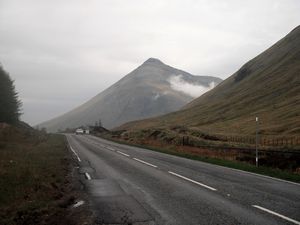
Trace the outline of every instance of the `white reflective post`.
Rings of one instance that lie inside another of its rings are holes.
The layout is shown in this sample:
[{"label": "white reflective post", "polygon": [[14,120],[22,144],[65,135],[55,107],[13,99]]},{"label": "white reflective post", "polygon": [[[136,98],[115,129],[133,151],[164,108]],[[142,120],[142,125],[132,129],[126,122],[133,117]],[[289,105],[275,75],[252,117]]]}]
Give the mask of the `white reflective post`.
[{"label": "white reflective post", "polygon": [[256,117],[256,165],[258,168],[258,117]]}]

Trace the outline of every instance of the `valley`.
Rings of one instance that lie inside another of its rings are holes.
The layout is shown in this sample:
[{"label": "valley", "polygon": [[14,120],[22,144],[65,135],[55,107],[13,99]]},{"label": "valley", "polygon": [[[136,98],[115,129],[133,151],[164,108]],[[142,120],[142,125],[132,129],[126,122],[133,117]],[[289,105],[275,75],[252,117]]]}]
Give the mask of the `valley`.
[{"label": "valley", "polygon": [[0,224],[7,225],[255,225],[300,225],[300,1],[293,0],[209,1],[204,0],[120,1],[28,1],[0,0]]}]

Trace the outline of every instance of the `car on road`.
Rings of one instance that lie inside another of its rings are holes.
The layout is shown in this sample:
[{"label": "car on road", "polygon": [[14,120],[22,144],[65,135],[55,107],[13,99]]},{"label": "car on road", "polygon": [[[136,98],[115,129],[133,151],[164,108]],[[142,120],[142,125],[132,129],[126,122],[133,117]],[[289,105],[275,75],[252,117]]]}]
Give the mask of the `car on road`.
[{"label": "car on road", "polygon": [[84,130],[80,128],[76,129],[75,133],[76,135],[80,134],[84,134]]}]

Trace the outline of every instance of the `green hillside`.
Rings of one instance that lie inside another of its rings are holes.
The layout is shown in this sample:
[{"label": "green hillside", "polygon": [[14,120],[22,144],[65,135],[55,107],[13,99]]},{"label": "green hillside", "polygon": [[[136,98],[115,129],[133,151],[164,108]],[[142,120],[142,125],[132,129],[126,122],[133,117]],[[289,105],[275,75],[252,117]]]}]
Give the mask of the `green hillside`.
[{"label": "green hillside", "polygon": [[179,111],[159,117],[145,120],[128,123],[118,128],[129,130],[153,128],[168,128],[175,125],[180,125],[214,133],[239,134],[255,134],[255,117],[259,116],[261,134],[274,134],[279,135],[296,134],[300,134],[300,26],[298,26],[285,37],[268,49],[242,66],[239,70],[212,90],[191,102]]}]

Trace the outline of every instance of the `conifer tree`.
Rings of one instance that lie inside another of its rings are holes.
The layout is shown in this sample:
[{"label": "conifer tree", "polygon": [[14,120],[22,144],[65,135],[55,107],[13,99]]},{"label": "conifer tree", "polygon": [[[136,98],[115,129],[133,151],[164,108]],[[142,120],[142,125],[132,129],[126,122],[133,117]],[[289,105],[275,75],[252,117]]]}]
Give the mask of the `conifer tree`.
[{"label": "conifer tree", "polygon": [[14,124],[18,122],[19,121],[19,117],[21,114],[21,103],[19,99],[18,100],[18,95],[15,89],[14,83],[11,79],[8,73],[2,68],[1,63],[0,66],[0,122],[5,122],[10,124]]}]

